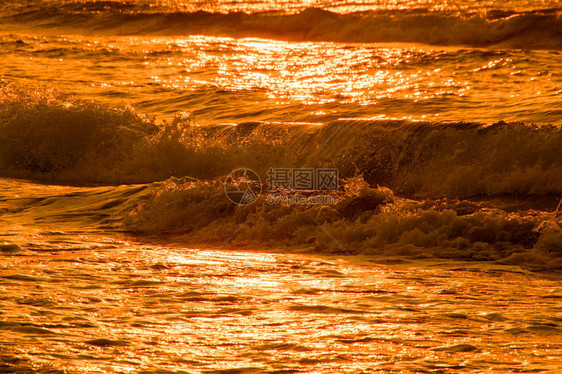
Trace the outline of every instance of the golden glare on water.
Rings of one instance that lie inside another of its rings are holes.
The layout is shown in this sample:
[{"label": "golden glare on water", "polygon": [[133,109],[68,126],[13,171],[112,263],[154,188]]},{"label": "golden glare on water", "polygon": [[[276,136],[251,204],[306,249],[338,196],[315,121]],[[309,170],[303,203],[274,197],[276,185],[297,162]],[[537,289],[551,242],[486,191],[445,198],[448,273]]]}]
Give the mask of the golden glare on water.
[{"label": "golden glare on water", "polygon": [[451,11],[466,10],[507,9],[524,9],[556,6],[556,0],[512,0],[508,1],[494,0],[411,0],[301,0],[297,2],[293,0],[230,1],[229,0],[136,0],[140,3],[148,3],[151,7],[189,11],[202,10],[220,12],[246,12],[250,13],[264,11],[296,12],[308,8],[321,8],[344,13],[363,11],[425,9],[437,11],[447,10]]},{"label": "golden glare on water", "polygon": [[[407,373],[450,370],[511,372],[515,370],[555,372],[559,364],[561,339],[558,324],[562,315],[559,281],[556,276],[541,276],[514,267],[470,262],[444,261],[394,260],[395,265],[374,264],[369,256],[350,257],[185,248],[182,244],[161,245],[140,244],[124,234],[106,232],[104,227],[87,226],[96,211],[100,219],[121,208],[110,199],[144,194],[138,186],[74,188],[5,181],[2,188],[13,192],[14,198],[1,200],[0,208],[13,212],[2,216],[1,236],[17,237],[21,245],[16,252],[1,246],[0,287],[3,296],[0,329],[3,359],[22,368],[87,373],[159,372],[184,368],[212,370],[292,370],[323,373],[371,371],[398,371]],[[21,209],[21,202],[34,200],[34,209]],[[91,210],[102,203],[107,208]]]},{"label": "golden glare on water", "polygon": [[[152,37],[98,38],[94,41],[81,37],[50,38],[35,46],[29,56],[14,53],[6,57],[4,64],[13,70],[3,80],[21,82],[17,75],[47,80],[68,91],[112,103],[127,102],[160,118],[171,119],[179,112],[191,111],[199,123],[234,122],[258,120],[322,123],[336,118],[399,118],[415,120],[468,120],[488,122],[502,120],[525,120],[560,124],[557,114],[560,76],[547,69],[560,69],[560,59],[551,60],[552,52],[496,51],[390,43],[369,43],[291,42],[252,38],[239,39],[204,36],[184,37]],[[53,52],[57,55],[65,51],[65,59],[53,61]],[[86,59],[96,55],[102,61]],[[506,101],[505,97],[514,97],[516,101]],[[507,83],[504,76],[514,77]]]},{"label": "golden glare on water", "polygon": [[[193,250],[146,246],[89,236],[88,242],[98,241],[98,248],[88,251],[67,250],[52,254],[30,253],[23,256],[4,257],[2,268],[3,310],[2,330],[3,352],[26,365],[33,358],[33,365],[89,373],[102,369],[106,372],[170,370],[177,367],[205,368],[215,370],[248,368],[257,364],[268,370],[310,370],[325,373],[344,370],[350,372],[370,370],[400,370],[406,372],[452,368],[467,370],[486,370],[492,366],[500,372],[516,369],[555,369],[561,342],[552,323],[560,311],[556,282],[520,274],[476,273],[469,271],[469,265],[455,265],[456,270],[375,266],[361,260],[236,252]],[[61,233],[50,237],[51,242],[66,235]]]},{"label": "golden glare on water", "polygon": [[561,13],[558,0],[249,0],[7,0],[0,3],[0,363],[0,373],[194,373],[217,374],[280,373],[340,373],[559,372],[562,364],[562,199],[562,74]]}]

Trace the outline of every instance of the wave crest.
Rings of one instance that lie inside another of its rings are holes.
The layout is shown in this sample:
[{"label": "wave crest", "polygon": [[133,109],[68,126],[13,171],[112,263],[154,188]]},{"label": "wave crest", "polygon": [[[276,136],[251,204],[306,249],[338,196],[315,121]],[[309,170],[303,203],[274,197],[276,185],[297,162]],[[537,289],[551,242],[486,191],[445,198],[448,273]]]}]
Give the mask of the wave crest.
[{"label": "wave crest", "polygon": [[224,14],[201,11],[193,12],[147,12],[105,5],[101,7],[96,3],[95,8],[70,6],[55,8],[43,7],[31,10],[27,9],[3,18],[4,23],[24,23],[42,28],[69,28],[75,31],[92,32],[104,34],[189,35],[206,35],[240,37],[261,37],[286,40],[352,42],[370,43],[375,42],[400,42],[445,45],[458,45],[481,46],[500,45],[518,48],[539,49],[562,49],[562,21],[559,9],[541,10],[518,13],[491,11],[486,14],[458,14],[447,12],[403,11],[376,11],[341,14],[314,8],[307,9],[297,14],[244,13],[238,12]]},{"label": "wave crest", "polygon": [[265,182],[269,167],[296,168],[338,168],[341,177],[346,178],[362,175],[369,184],[388,187],[403,196],[422,197],[461,197],[509,194],[526,195],[562,194],[562,128],[558,126],[499,122],[492,125],[458,122],[419,122],[388,120],[371,121],[349,120],[335,121],[322,125],[283,123],[242,123],[236,126],[226,125],[198,126],[188,114],[178,115],[174,121],[156,124],[154,119],[139,114],[129,107],[114,107],[64,96],[48,89],[8,86],[0,90],[0,164],[4,176],[82,183],[144,183],[184,176],[210,180],[226,175],[238,167],[247,167],[256,171]]},{"label": "wave crest", "polygon": [[[323,253],[401,256],[420,258],[445,258],[484,261],[523,265],[528,267],[562,269],[562,218],[550,213],[526,210],[509,213],[501,209],[487,208],[486,203],[455,200],[423,202],[395,197],[388,189],[370,187],[364,181],[360,190],[340,192],[338,205],[268,205],[266,196],[260,197],[254,204],[247,206],[236,206],[226,199],[221,182],[200,182],[190,179],[171,179],[157,186],[125,219],[125,227],[130,231],[147,235],[165,235],[169,240],[186,242],[194,245],[221,246],[227,243],[231,247],[290,249]],[[355,178],[345,183],[357,183]]]},{"label": "wave crest", "polygon": [[85,181],[100,181],[104,178],[100,164],[109,168],[125,158],[136,147],[145,141],[149,135],[154,134],[158,128],[150,118],[137,114],[129,107],[112,107],[89,101],[76,99],[62,94],[51,88],[39,86],[30,86],[9,84],[0,90],[0,162],[4,175],[30,177],[45,175],[57,175],[62,178],[65,173],[76,172],[75,179],[83,177]]}]

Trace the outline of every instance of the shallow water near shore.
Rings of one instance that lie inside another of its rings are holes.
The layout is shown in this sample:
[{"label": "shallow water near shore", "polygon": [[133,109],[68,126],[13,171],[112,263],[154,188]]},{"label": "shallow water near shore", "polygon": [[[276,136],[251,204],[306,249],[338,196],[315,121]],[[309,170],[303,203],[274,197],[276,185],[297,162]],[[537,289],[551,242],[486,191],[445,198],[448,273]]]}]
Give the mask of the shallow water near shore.
[{"label": "shallow water near shore", "polygon": [[453,270],[373,265],[363,260],[311,256],[144,246],[102,237],[76,240],[74,235],[52,232],[50,242],[72,242],[74,246],[95,245],[93,249],[50,252],[26,251],[16,255],[4,256],[1,270],[3,297],[1,340],[3,364],[24,370],[29,367],[46,371],[51,368],[80,372],[121,372],[141,369],[155,372],[205,369],[211,372],[227,368],[266,370],[313,370],[319,372],[355,372],[364,370],[407,371],[454,369],[467,371],[492,369],[499,372],[556,370],[560,361],[562,307],[559,280],[520,273],[469,271],[461,265]]},{"label": "shallow water near shore", "polygon": [[[84,188],[34,185],[22,181],[3,181],[10,198],[3,197],[0,236],[18,246],[2,246],[0,274],[1,303],[0,326],[0,369],[4,372],[51,372],[55,370],[71,373],[118,372],[204,372],[208,373],[241,372],[433,372],[437,371],[556,372],[562,356],[562,297],[559,274],[533,274],[520,268],[471,262],[396,260],[381,265],[381,260],[366,256],[332,256],[256,251],[209,250],[176,245],[142,244],[129,235],[113,230],[107,213],[119,209],[106,194],[143,194],[139,186]],[[58,198],[69,214],[57,215],[52,203],[63,190],[68,200]],[[92,215],[103,201],[107,210]]]},{"label": "shallow water near shore", "polygon": [[95,249],[52,252],[27,252],[3,257],[1,270],[2,310],[0,329],[2,370],[36,370],[40,372],[56,369],[72,372],[221,372],[226,369],[238,369],[242,372],[359,372],[363,371],[402,372],[436,371],[555,372],[559,367],[562,344],[562,297],[559,280],[521,273],[471,271],[462,265],[452,269],[375,265],[363,260],[346,258],[144,246],[107,238],[81,238],[62,233],[53,235],[54,240],[73,242],[74,246],[96,245]]}]

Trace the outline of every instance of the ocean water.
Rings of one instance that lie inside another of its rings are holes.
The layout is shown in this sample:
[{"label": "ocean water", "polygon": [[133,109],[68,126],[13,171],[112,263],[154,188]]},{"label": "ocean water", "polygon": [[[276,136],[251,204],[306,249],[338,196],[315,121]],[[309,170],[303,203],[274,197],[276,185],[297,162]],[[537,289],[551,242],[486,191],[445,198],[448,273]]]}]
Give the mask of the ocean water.
[{"label": "ocean water", "polygon": [[[562,14],[559,1],[420,1],[243,1],[125,0],[121,1],[27,0],[0,3],[0,361],[0,372],[109,372],[232,373],[277,372],[556,372],[562,364],[560,269],[562,265]],[[286,197],[330,195],[336,204],[271,204],[271,183],[260,185],[261,193],[249,206],[230,202],[225,177],[237,168],[249,168],[265,183],[272,168],[338,170],[339,188],[331,192],[277,188]]]},{"label": "ocean water", "polygon": [[[181,111],[190,111],[200,124],[251,121],[301,121],[321,123],[340,118],[361,118],[495,122],[520,121],[554,124],[561,124],[560,90],[562,77],[560,19],[554,2],[514,2],[512,9],[505,10],[507,2],[453,2],[446,6],[441,2],[416,2],[391,5],[387,2],[370,2],[353,7],[347,3],[283,2],[216,2],[200,4],[180,2],[117,2],[31,1],[2,4],[1,42],[3,53],[2,82],[32,81],[51,84],[64,92],[117,104],[132,105],[143,113],[169,119]],[[283,9],[290,12],[264,12],[267,9]]]},{"label": "ocean water", "polygon": [[67,187],[33,184],[25,181],[3,180],[0,207],[3,211],[0,235],[20,246],[0,246],[0,288],[2,292],[0,322],[0,368],[3,372],[134,373],[195,373],[314,372],[318,373],[395,372],[557,372],[560,366],[562,309],[559,274],[534,273],[513,265],[455,260],[409,259],[388,256],[384,262],[369,255],[290,253],[285,250],[264,252],[261,247],[237,249],[231,245],[211,248],[187,246],[170,236],[137,239],[119,230],[121,223],[113,218],[131,209],[137,200],[151,193],[149,185],[131,185],[116,187]]}]

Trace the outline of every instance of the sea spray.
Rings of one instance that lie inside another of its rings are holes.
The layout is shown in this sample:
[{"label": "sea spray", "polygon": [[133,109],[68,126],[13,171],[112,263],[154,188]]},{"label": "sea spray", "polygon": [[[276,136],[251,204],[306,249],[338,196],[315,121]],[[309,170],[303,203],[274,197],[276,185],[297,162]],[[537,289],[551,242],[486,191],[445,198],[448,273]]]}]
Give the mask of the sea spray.
[{"label": "sea spray", "polygon": [[0,89],[0,164],[4,176],[17,176],[33,178],[51,177],[51,179],[79,179],[86,183],[103,182],[113,166],[129,155],[133,149],[146,141],[148,137],[159,129],[149,118],[136,113],[129,107],[111,107],[91,101],[81,100],[64,95],[50,87],[35,85],[18,85],[10,84]]},{"label": "sea spray", "polygon": [[398,120],[349,120],[333,121],[320,126],[308,124],[254,122],[233,125],[216,125],[200,126],[189,114],[179,113],[173,121],[157,123],[155,119],[138,113],[129,107],[116,107],[62,95],[50,89],[9,85],[0,90],[0,161],[2,175],[54,182],[81,183],[144,183],[185,176],[210,180],[222,177],[239,167],[248,167],[257,172],[265,182],[268,168],[338,168],[341,179],[362,175],[369,184],[387,187],[402,196],[425,198],[512,195],[562,195],[562,130],[561,126],[498,122],[491,125],[461,122],[430,122]]},{"label": "sea spray", "polygon": [[348,255],[402,256],[418,258],[442,258],[497,262],[544,269],[557,269],[562,267],[562,218],[552,213],[531,209],[508,212],[485,202],[464,201],[452,199],[444,201],[418,201],[397,197],[389,189],[369,186],[360,176],[346,181],[339,194],[339,203],[335,205],[292,205],[268,203],[267,195],[263,195],[253,204],[245,206],[234,205],[224,194],[221,181],[208,182],[174,178],[160,184],[131,211],[125,217],[125,228],[137,234],[162,237],[195,245],[240,247],[253,248],[268,248]]}]

